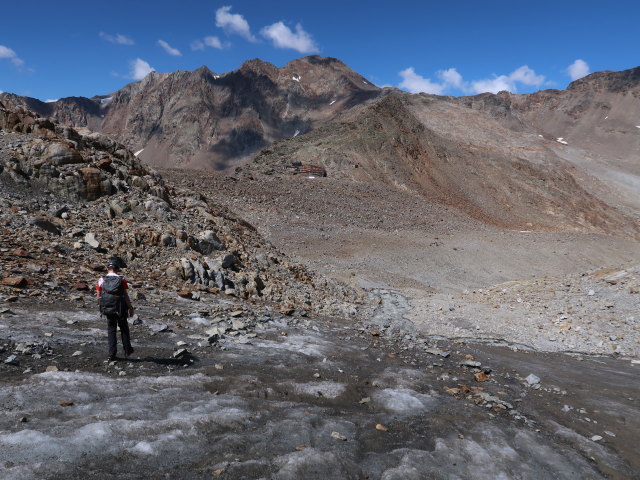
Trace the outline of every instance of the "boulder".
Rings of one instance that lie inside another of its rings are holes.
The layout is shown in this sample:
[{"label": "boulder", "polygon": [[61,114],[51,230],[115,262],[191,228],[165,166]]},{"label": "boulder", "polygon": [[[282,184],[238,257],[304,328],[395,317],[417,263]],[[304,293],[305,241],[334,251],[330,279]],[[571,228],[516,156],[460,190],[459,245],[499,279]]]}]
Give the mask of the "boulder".
[{"label": "boulder", "polygon": [[21,276],[16,277],[8,277],[0,279],[0,285],[3,285],[15,288],[23,288],[27,286],[28,282],[26,278]]},{"label": "boulder", "polygon": [[54,224],[48,220],[41,218],[32,218],[27,222],[31,225],[35,226],[48,232],[56,235],[60,235],[61,233],[59,228]]},{"label": "boulder", "polygon": [[232,254],[227,254],[222,258],[221,265],[222,268],[227,269],[231,268],[237,265],[238,264],[238,260],[236,256]]},{"label": "boulder", "polygon": [[194,282],[195,280],[195,272],[192,264],[189,259],[182,257],[180,262],[182,269],[182,278],[189,281]]},{"label": "boulder", "polygon": [[208,285],[209,277],[207,271],[202,263],[198,260],[192,260],[192,264],[195,275],[195,283],[203,284],[204,285]]},{"label": "boulder", "polygon": [[37,164],[48,163],[57,166],[69,164],[74,164],[83,163],[83,157],[74,149],[65,143],[55,142],[47,146],[43,153],[40,161],[35,163]]},{"label": "boulder", "polygon": [[130,184],[134,187],[141,189],[142,191],[146,191],[149,190],[149,185],[145,179],[141,177],[137,176],[132,176],[130,179]]},{"label": "boulder", "polygon": [[198,239],[197,246],[196,250],[204,255],[208,255],[217,250],[224,250],[225,248],[220,240],[213,231],[209,230],[202,232],[198,235]]},{"label": "boulder", "polygon": [[98,249],[100,246],[100,244],[95,237],[94,233],[90,232],[85,235],[84,241],[90,246],[95,249]]},{"label": "boulder", "polygon": [[127,202],[120,200],[116,199],[109,202],[109,207],[112,212],[114,217],[119,217],[131,210],[130,206]]},{"label": "boulder", "polygon": [[176,239],[174,236],[167,234],[162,234],[160,238],[160,244],[165,247],[176,247]]},{"label": "boulder", "polygon": [[80,174],[84,182],[84,191],[79,192],[81,197],[91,201],[106,195],[110,195],[112,192],[112,185],[109,179],[105,177],[100,169],[92,167],[79,168]]},{"label": "boulder", "polygon": [[166,275],[173,278],[182,279],[183,273],[184,271],[182,266],[179,266],[173,265],[169,267],[168,267],[165,272]]}]

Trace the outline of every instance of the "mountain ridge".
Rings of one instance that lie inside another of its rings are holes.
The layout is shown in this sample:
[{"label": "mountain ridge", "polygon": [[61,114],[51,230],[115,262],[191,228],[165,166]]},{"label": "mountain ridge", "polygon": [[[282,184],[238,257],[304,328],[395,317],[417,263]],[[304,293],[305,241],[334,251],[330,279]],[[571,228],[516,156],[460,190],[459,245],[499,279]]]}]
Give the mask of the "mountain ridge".
[{"label": "mountain ridge", "polygon": [[254,172],[276,173],[292,161],[317,164],[329,170],[331,175],[362,182],[382,182],[399,189],[407,189],[435,203],[446,205],[499,228],[623,231],[636,235],[640,196],[635,185],[640,185],[640,134],[633,112],[640,111],[640,67],[622,72],[597,72],[572,83],[567,90],[545,90],[529,94],[498,93],[459,97],[411,94],[392,88],[380,89],[337,59],[309,55],[279,67],[259,59],[247,60],[236,70],[218,75],[204,65],[193,71],[148,74],[142,81],[130,83],[111,95],[86,99],[72,97],[48,104],[10,95],[3,98],[28,105],[68,124],[79,123],[91,126],[129,146],[144,161],[159,168],[176,167],[227,171],[240,168],[250,175]]}]

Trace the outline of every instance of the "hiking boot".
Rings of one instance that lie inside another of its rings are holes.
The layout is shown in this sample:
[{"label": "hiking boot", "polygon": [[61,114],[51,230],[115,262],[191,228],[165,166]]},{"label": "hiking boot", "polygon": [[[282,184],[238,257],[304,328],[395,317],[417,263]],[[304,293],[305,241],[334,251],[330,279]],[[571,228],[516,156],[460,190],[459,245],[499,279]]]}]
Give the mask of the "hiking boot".
[{"label": "hiking boot", "polygon": [[108,362],[116,361],[117,359],[116,355],[115,354],[113,355],[109,355],[107,359]]},{"label": "hiking boot", "polygon": [[129,350],[125,352],[125,357],[129,357],[130,356],[134,353],[134,349],[132,348],[129,349]]}]

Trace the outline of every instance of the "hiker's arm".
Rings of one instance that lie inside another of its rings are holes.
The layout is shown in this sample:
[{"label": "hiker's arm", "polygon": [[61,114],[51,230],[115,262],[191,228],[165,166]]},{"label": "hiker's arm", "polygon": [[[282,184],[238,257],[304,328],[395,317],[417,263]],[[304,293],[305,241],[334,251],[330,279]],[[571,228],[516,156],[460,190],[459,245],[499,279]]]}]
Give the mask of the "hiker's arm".
[{"label": "hiker's arm", "polygon": [[125,303],[128,309],[129,315],[129,316],[133,316],[134,309],[131,302],[127,292],[125,289],[124,296]]}]

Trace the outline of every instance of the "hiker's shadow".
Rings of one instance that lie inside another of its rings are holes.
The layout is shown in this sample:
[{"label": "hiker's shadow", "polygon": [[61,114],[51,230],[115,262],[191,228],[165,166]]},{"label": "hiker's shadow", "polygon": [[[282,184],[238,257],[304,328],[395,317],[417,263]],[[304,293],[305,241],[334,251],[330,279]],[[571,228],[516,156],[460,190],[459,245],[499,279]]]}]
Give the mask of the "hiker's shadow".
[{"label": "hiker's shadow", "polygon": [[197,361],[197,357],[189,355],[184,355],[178,358],[168,358],[156,357],[148,356],[140,358],[127,358],[126,361],[130,363],[154,363],[158,365],[169,366],[182,366],[186,364],[191,364],[196,361]]}]

